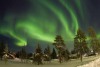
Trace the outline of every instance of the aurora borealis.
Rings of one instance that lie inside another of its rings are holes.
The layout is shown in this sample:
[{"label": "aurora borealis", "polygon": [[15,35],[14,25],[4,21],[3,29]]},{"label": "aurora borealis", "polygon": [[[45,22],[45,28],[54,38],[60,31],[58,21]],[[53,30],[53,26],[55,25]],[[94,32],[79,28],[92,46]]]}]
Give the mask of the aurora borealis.
[{"label": "aurora borealis", "polygon": [[[27,43],[28,39],[31,39],[32,41],[36,41],[52,43],[53,42],[55,37],[57,34],[62,35],[63,39],[64,38],[65,43],[72,42],[77,30],[79,27],[83,29],[86,33],[88,31],[86,31],[89,26],[93,26],[96,30],[98,37],[99,35],[99,30],[98,30],[100,19],[97,17],[100,17],[100,8],[96,6],[100,6],[99,4],[100,2],[96,0],[95,1],[87,0],[8,0],[1,0],[0,5],[0,34],[3,35],[7,36],[13,39],[14,44],[18,46],[23,46],[29,44]],[[97,5],[94,3],[98,3]]]}]

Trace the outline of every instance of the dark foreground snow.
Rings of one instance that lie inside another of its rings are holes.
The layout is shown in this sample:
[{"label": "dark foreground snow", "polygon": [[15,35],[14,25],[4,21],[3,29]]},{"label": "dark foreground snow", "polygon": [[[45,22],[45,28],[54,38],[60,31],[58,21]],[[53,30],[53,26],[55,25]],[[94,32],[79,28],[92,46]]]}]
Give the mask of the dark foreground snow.
[{"label": "dark foreground snow", "polygon": [[[58,60],[52,60],[51,62],[43,62],[43,65],[36,65],[36,64],[32,64],[30,61],[29,63],[22,63],[22,62],[20,62],[20,59],[17,59],[17,58],[13,60],[9,60],[6,65],[4,61],[0,61],[0,67],[77,67],[78,66],[78,67],[97,67],[93,65],[97,63],[100,65],[100,59],[98,59],[99,58],[99,56],[97,56],[95,57],[95,56],[89,57],[87,58],[86,57],[83,59],[83,62],[80,62],[80,59],[76,59],[76,60],[70,60],[67,62],[62,63],[61,64],[58,62]],[[91,66],[85,66],[86,64],[90,64]],[[94,64],[90,64],[90,63],[93,63],[93,60],[95,61]],[[96,59],[98,59],[97,62]],[[85,65],[84,65],[85,64]],[[81,66],[82,65],[82,66]],[[100,66],[99,66],[100,67]]]}]

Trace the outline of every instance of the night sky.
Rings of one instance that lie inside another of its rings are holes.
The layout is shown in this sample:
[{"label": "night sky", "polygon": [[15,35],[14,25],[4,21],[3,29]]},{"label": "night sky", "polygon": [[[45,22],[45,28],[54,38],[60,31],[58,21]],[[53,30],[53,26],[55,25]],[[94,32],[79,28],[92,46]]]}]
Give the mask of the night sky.
[{"label": "night sky", "polygon": [[13,48],[14,46],[19,47],[27,45],[29,49],[34,48],[37,43],[40,43],[42,46],[43,47],[49,44],[49,45],[53,45],[52,44],[56,35],[61,35],[63,38],[68,49],[71,49],[73,44],[73,39],[75,36],[77,29],[80,28],[85,32],[86,32],[86,36],[88,33],[87,34],[88,27],[92,26],[95,30],[99,39],[100,35],[99,36],[100,19],[100,1],[98,0],[0,0],[0,41],[2,41],[2,40],[7,43],[8,43],[9,46]]}]

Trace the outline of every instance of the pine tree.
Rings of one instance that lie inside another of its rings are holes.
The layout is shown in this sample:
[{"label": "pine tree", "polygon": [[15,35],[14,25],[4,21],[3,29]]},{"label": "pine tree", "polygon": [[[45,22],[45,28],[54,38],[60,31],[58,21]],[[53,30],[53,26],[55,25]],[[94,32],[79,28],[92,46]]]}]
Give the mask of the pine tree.
[{"label": "pine tree", "polygon": [[27,53],[25,49],[25,45],[24,48],[23,46],[20,52],[20,57],[22,62],[25,62],[27,58]]},{"label": "pine tree", "polygon": [[5,44],[2,42],[4,41],[0,42],[0,58],[2,61],[2,57],[4,54]]},{"label": "pine tree", "polygon": [[21,53],[21,57],[22,59],[26,59],[26,52],[24,48],[22,48]]},{"label": "pine tree", "polygon": [[4,51],[5,54],[8,54],[9,50],[8,52],[8,45],[6,43]]},{"label": "pine tree", "polygon": [[8,59],[8,45],[6,43],[4,51],[4,57],[5,65],[7,63]]},{"label": "pine tree", "polygon": [[44,60],[45,61],[50,61],[51,59],[51,51],[49,45],[44,49],[44,56],[43,54]]},{"label": "pine tree", "polygon": [[96,35],[96,34],[95,30],[91,27],[90,26],[88,30],[89,34],[91,47],[94,53],[97,52],[99,53],[100,49],[100,43]]},{"label": "pine tree", "polygon": [[48,45],[44,50],[44,54],[46,54],[50,56],[51,54],[50,46]]},{"label": "pine tree", "polygon": [[[61,63],[63,59],[61,58],[64,58],[64,60],[69,60],[65,58],[69,56],[66,54],[65,55],[66,51],[66,44],[65,46],[64,41],[60,35],[57,35],[55,39],[53,44],[56,48],[58,52],[59,58],[60,63]],[[68,56],[65,56],[66,55]]]},{"label": "pine tree", "polygon": [[74,39],[74,49],[77,54],[78,57],[79,55],[82,62],[82,54],[86,53],[88,48],[87,46],[85,33],[80,29],[78,29],[77,33]]},{"label": "pine tree", "polygon": [[36,49],[35,52],[33,62],[37,63],[38,65],[41,64],[42,64],[42,50],[39,44],[38,44]]},{"label": "pine tree", "polygon": [[54,47],[51,55],[52,60],[53,59],[57,59],[57,55],[55,50]]},{"label": "pine tree", "polygon": [[40,45],[38,44],[36,49],[35,52],[36,53],[42,53],[42,51]]}]

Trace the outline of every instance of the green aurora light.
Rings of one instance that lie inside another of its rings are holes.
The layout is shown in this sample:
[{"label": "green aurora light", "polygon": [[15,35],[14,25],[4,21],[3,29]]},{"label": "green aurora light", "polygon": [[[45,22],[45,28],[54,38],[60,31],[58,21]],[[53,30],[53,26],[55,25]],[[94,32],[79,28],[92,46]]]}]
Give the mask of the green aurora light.
[{"label": "green aurora light", "polygon": [[[16,45],[19,46],[23,46],[27,45],[27,37],[37,40],[48,42],[52,43],[53,42],[56,35],[58,34],[62,35],[65,41],[72,41],[80,25],[79,26],[79,21],[77,13],[74,8],[73,5],[72,5],[70,0],[58,0],[58,1],[60,4],[60,7],[59,7],[58,8],[57,4],[53,4],[55,3],[49,0],[41,1],[43,0],[37,0],[35,6],[36,6],[34,11],[32,8],[27,15],[28,16],[24,19],[20,18],[20,20],[18,17],[17,21],[13,21],[13,15],[7,15],[6,14],[5,19],[8,24],[5,26],[0,25],[0,34],[6,35],[12,38],[16,39],[15,42]],[[84,7],[80,4],[82,3],[81,0],[75,0],[73,1],[75,5],[76,5],[79,10],[80,13],[79,13],[81,17],[81,20],[84,16],[84,13],[82,7]],[[65,9],[59,8],[62,7]],[[24,33],[25,35],[21,34]],[[68,14],[66,13],[67,11],[68,13]],[[17,24],[12,24],[15,23]],[[20,31],[22,32],[19,32]],[[100,38],[100,35],[99,36]]]}]

